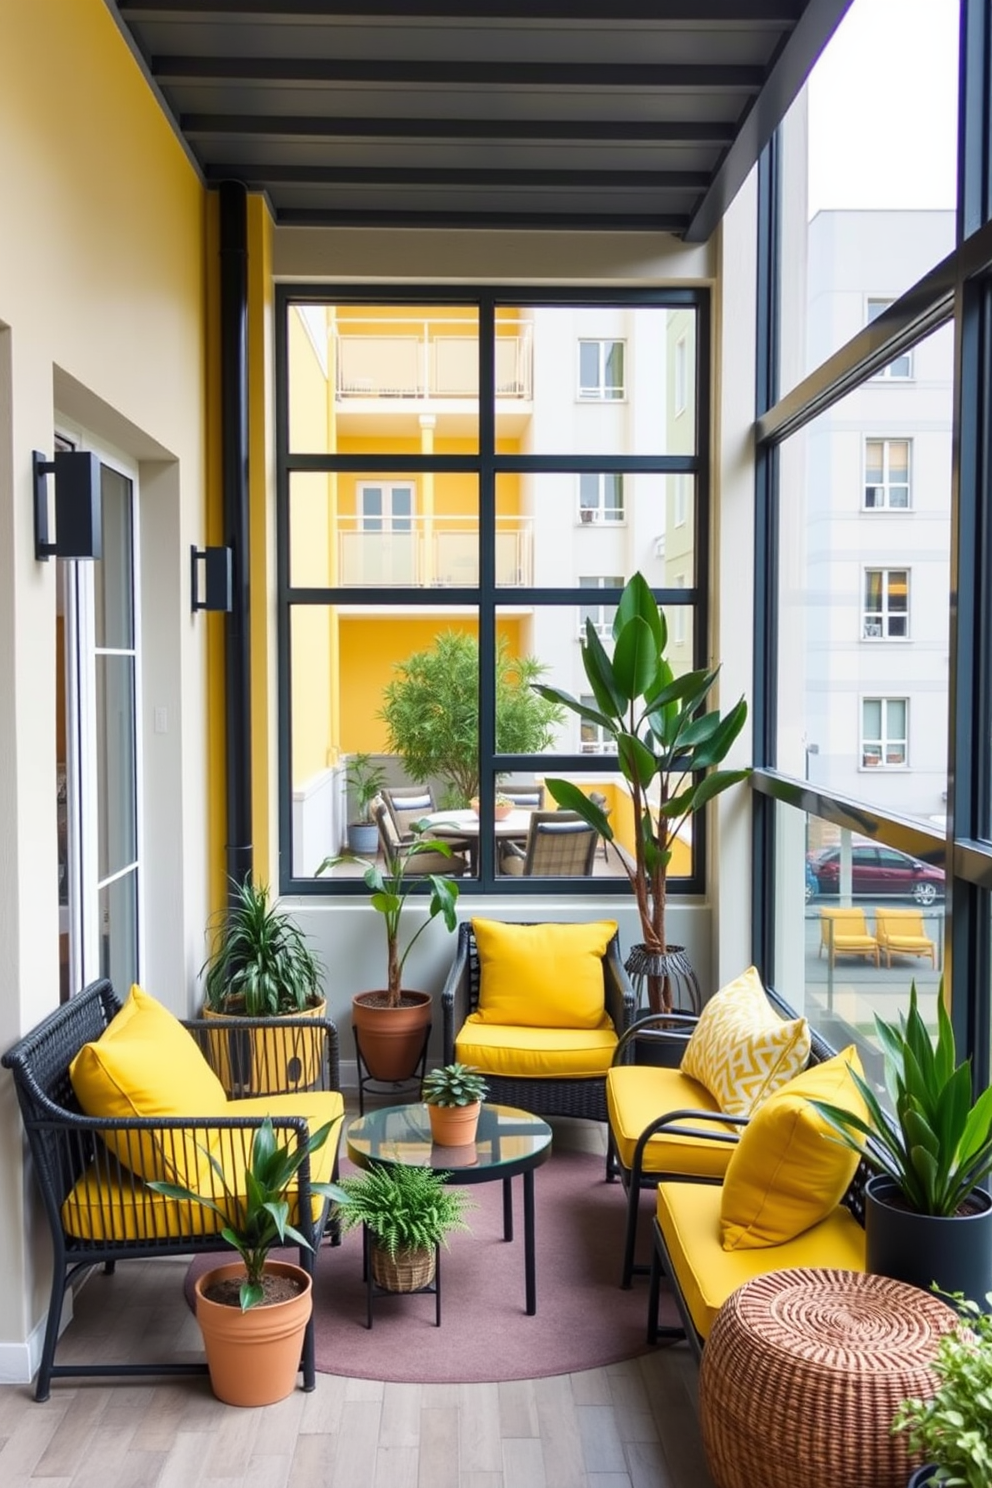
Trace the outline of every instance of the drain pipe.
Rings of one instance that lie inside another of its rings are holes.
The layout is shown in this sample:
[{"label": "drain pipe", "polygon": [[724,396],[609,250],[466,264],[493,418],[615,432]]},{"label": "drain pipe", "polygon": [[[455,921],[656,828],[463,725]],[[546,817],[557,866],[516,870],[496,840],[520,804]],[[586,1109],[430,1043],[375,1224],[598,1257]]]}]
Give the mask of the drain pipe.
[{"label": "drain pipe", "polygon": [[224,542],[232,552],[232,607],[225,617],[225,690],[226,856],[229,896],[251,876],[253,856],[251,837],[250,664],[247,319],[247,190],[241,182],[229,181],[219,186],[221,421]]}]

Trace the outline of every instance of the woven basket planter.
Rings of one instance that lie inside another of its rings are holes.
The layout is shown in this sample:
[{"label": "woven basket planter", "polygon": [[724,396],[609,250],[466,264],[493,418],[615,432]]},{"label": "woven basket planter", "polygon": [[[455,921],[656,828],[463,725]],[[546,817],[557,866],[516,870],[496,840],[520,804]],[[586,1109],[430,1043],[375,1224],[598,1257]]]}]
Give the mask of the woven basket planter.
[{"label": "woven basket planter", "polygon": [[434,1278],[436,1267],[436,1252],[433,1248],[426,1250],[398,1251],[394,1257],[374,1242],[370,1245],[372,1278],[376,1285],[391,1292],[402,1293],[414,1292],[430,1285]]},{"label": "woven basket planter", "polygon": [[700,1423],[709,1469],[717,1488],[845,1488],[854,1484],[882,1488],[905,1488],[914,1466],[904,1434],[893,1437],[889,1429],[898,1403],[907,1396],[930,1397],[937,1382],[929,1367],[941,1335],[956,1326],[956,1313],[938,1298],[903,1283],[865,1273],[823,1269],[794,1269],[770,1273],[741,1286],[721,1308],[703,1351],[699,1381]]}]

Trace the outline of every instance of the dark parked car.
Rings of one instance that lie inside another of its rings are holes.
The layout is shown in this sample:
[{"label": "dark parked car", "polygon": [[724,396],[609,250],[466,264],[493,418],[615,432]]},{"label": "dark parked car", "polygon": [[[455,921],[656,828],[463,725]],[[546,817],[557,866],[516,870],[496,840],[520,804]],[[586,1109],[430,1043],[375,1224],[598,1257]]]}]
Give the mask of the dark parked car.
[{"label": "dark parked car", "polygon": [[[942,869],[885,846],[855,843],[851,849],[852,895],[869,897],[896,896],[911,897],[920,905],[931,905],[945,893],[945,875]],[[840,848],[835,846],[811,852],[808,856],[808,866],[813,870],[820,895],[838,894],[839,889],[840,863]]]}]

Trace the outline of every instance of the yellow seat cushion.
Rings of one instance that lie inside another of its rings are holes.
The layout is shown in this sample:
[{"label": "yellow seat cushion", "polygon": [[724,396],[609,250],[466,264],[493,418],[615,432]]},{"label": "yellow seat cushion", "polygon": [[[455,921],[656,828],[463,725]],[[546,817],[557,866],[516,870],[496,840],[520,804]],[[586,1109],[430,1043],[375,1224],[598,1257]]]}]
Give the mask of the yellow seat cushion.
[{"label": "yellow seat cushion", "polygon": [[[98,1040],[83,1045],[69,1066],[70,1081],[83,1113],[89,1116],[111,1118],[209,1116],[225,1114],[228,1102],[224,1089],[191,1035],[171,1012],[138,986],[133,986],[126,1001]],[[195,1187],[197,1178],[209,1165],[194,1143],[149,1135],[119,1134],[109,1130],[103,1134],[105,1143],[133,1172],[144,1178],[171,1181]]]},{"label": "yellow seat cushion", "polygon": [[721,1233],[724,1250],[743,1250],[783,1244],[819,1222],[839,1204],[856,1171],[860,1155],[842,1143],[810,1101],[817,1098],[867,1118],[867,1110],[849,1071],[863,1072],[854,1044],[843,1052],[804,1071],[767,1100],[745,1128],[728,1166],[722,1190]]},{"label": "yellow seat cushion", "polygon": [[757,971],[753,966],[714,995],[704,1007],[685,1050],[681,1064],[683,1071],[706,1087],[717,1102],[718,1109],[735,1116],[750,1116],[763,1100],[804,1068],[810,1053],[810,1032],[805,1018],[783,1020],[769,1003]]},{"label": "yellow seat cushion", "polygon": [[[79,1239],[97,1241],[126,1239],[141,1241],[218,1233],[222,1226],[220,1218],[204,1206],[163,1197],[126,1172],[106,1152],[100,1152],[63,1202],[61,1216],[66,1231]],[[343,1100],[338,1092],[307,1092],[234,1101],[228,1105],[228,1116],[303,1116],[312,1132],[343,1114]],[[244,1192],[244,1175],[255,1129],[212,1130],[208,1146],[220,1164],[228,1185],[236,1195]],[[327,1182],[332,1178],[341,1130],[340,1120],[325,1143],[310,1159],[311,1180]],[[221,1203],[227,1202],[219,1179],[205,1157],[196,1191]],[[313,1218],[319,1215],[323,1200],[314,1196]],[[205,1133],[197,1133],[195,1141],[202,1141]],[[287,1139],[277,1129],[277,1140]],[[291,1222],[296,1222],[291,1202]],[[195,1145],[192,1134],[186,1139]]]},{"label": "yellow seat cushion", "polygon": [[788,1242],[759,1249],[726,1251],[722,1248],[720,1230],[721,1187],[717,1185],[676,1181],[659,1184],[657,1194],[657,1215],[675,1277],[696,1330],[704,1340],[708,1336],[719,1308],[735,1289],[757,1276],[790,1267],[821,1267],[863,1271],[865,1267],[865,1239],[863,1229],[847,1209],[839,1205],[825,1219]]},{"label": "yellow seat cushion", "polygon": [[[610,1069],[605,1080],[609,1123],[619,1161],[628,1171],[633,1165],[635,1148],[640,1135],[653,1120],[667,1112],[686,1110],[718,1111],[719,1107],[706,1088],[679,1069],[632,1065],[618,1065]],[[725,1171],[734,1148],[730,1143],[659,1134],[650,1138],[643,1155],[642,1170],[649,1173],[672,1173],[720,1179]],[[693,1129],[702,1131],[720,1128],[701,1123]],[[738,1128],[727,1126],[723,1130],[737,1132]],[[693,1127],[692,1120],[683,1125]]]},{"label": "yellow seat cushion", "polygon": [[526,925],[473,918],[472,923],[479,955],[480,979],[477,1015],[483,1021],[505,1026],[596,1029],[600,1026],[604,1010],[604,978],[602,958],[618,927],[614,920],[572,924],[549,923]]},{"label": "yellow seat cushion", "polygon": [[563,1078],[602,1077],[609,1068],[618,1040],[609,1016],[601,1012],[599,1026],[588,1029],[507,1027],[484,1021],[478,1014],[470,1014],[456,1038],[454,1059],[476,1067],[484,1073],[511,1078]]}]

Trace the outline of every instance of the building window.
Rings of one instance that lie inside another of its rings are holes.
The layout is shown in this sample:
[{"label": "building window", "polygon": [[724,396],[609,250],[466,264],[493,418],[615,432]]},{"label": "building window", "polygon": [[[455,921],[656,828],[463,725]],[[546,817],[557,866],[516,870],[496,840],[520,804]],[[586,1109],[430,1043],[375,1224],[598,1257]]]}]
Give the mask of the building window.
[{"label": "building window", "polygon": [[905,569],[865,569],[864,589],[863,638],[868,639],[907,639],[909,635],[909,571]]},{"label": "building window", "polygon": [[[671,637],[673,644],[680,646],[685,644],[687,636],[687,618],[688,612],[685,606],[680,605],[674,607],[669,611],[671,618]],[[674,575],[673,586],[680,589],[685,589],[687,585],[685,572]]]},{"label": "building window", "polygon": [[675,526],[684,526],[687,520],[689,505],[689,498],[692,487],[692,477],[684,472],[674,475],[673,508],[673,522]]},{"label": "building window", "polygon": [[[587,620],[591,620],[598,634],[604,641],[612,638],[614,617],[616,613],[616,606],[593,603],[583,603],[579,608],[579,638],[585,638]],[[585,589],[623,588],[625,579],[621,576],[580,576],[578,580],[580,588]]]},{"label": "building window", "polygon": [[687,338],[683,336],[676,341],[674,359],[674,415],[678,417],[684,413],[688,405],[689,389],[688,350]]},{"label": "building window", "polygon": [[389,532],[410,533],[413,524],[414,488],[410,483],[360,483],[358,493],[361,530],[365,532]]},{"label": "building window", "polygon": [[[582,754],[599,754],[611,751],[615,746],[611,737],[599,726],[584,718],[580,722],[580,748]],[[586,707],[595,711],[598,707],[595,697],[590,694],[580,694],[580,702]]]},{"label": "building window", "polygon": [[581,522],[587,524],[623,522],[624,515],[623,474],[610,472],[582,473],[579,478],[579,514]]},{"label": "building window", "polygon": [[910,506],[910,453],[911,441],[904,439],[873,439],[865,440],[865,485],[864,506],[865,510],[907,510]]},{"label": "building window", "polygon": [[[875,375],[873,380],[885,379],[892,380],[907,380],[913,377],[912,352],[907,352],[896,358]],[[866,316],[865,323],[870,325],[893,301],[888,298],[870,298],[866,301]]]},{"label": "building window", "polygon": [[624,372],[624,342],[617,340],[579,340],[579,397],[583,400],[610,401],[623,399],[625,395]]},{"label": "building window", "polygon": [[904,698],[865,698],[862,702],[862,730],[861,759],[863,767],[905,768],[908,756],[908,700]]}]

